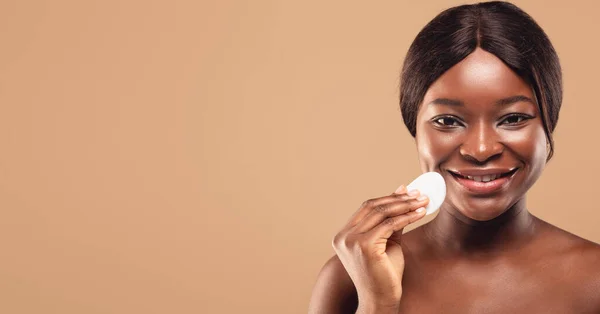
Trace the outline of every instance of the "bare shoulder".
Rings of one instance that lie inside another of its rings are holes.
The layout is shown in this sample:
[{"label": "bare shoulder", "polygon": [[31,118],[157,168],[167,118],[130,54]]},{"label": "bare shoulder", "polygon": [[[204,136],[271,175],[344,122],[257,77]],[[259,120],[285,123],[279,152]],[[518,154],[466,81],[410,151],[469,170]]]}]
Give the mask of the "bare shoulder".
[{"label": "bare shoulder", "polygon": [[553,266],[565,276],[565,282],[571,282],[571,288],[579,294],[585,302],[593,302],[600,313],[600,244],[581,237],[538,218],[542,240],[540,240],[547,248],[548,255],[554,256],[554,261]]},{"label": "bare shoulder", "polygon": [[358,303],[357,292],[351,279],[337,255],[334,255],[324,264],[319,273],[311,295],[308,313],[312,314],[323,313],[355,313]]},{"label": "bare shoulder", "polygon": [[549,223],[536,217],[538,221],[539,234],[542,237],[542,241],[547,243],[556,251],[557,250],[567,254],[562,256],[572,259],[576,262],[589,264],[590,268],[585,268],[589,270],[595,269],[600,273],[600,260],[600,244],[584,238]]}]

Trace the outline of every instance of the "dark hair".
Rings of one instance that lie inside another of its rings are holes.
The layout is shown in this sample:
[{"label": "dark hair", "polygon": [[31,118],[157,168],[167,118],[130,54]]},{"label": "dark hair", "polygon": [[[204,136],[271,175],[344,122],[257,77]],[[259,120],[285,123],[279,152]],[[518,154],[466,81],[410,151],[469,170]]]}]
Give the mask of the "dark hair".
[{"label": "dark hair", "polygon": [[416,118],[418,110],[427,90],[436,79],[479,47],[495,55],[532,87],[539,107],[545,132],[550,148],[547,162],[552,157],[554,149],[552,134],[557,123],[562,100],[562,75],[558,56],[546,34],[530,15],[509,2],[494,1],[458,6],[444,10],[426,25],[418,34],[408,50],[402,69],[400,87],[400,107],[404,122],[413,137],[416,136]]}]

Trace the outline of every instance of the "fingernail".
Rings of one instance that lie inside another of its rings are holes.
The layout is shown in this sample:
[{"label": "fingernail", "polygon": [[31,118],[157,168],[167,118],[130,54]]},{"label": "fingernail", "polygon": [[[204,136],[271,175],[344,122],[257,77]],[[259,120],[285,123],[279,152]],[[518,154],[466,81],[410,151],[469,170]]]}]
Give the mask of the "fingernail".
[{"label": "fingernail", "polygon": [[418,208],[415,212],[417,213],[421,213],[425,211],[425,208],[423,207]]},{"label": "fingernail", "polygon": [[412,190],[407,193],[410,196],[415,196],[420,194],[421,193],[417,190]]},{"label": "fingernail", "polygon": [[398,187],[395,192],[397,194],[399,194],[405,191],[406,187],[403,185],[402,185]]},{"label": "fingernail", "polygon": [[423,201],[427,199],[427,196],[423,195],[420,196],[416,199],[419,201]]}]

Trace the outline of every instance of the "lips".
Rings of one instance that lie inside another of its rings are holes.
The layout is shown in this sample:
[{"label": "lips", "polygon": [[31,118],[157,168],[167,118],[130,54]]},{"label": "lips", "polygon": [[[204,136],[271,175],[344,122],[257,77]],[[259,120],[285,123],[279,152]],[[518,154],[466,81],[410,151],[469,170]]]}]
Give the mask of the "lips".
[{"label": "lips", "polygon": [[481,169],[459,170],[448,170],[457,183],[468,191],[477,194],[487,194],[498,191],[508,184],[514,176],[518,169],[517,167],[512,169]]}]

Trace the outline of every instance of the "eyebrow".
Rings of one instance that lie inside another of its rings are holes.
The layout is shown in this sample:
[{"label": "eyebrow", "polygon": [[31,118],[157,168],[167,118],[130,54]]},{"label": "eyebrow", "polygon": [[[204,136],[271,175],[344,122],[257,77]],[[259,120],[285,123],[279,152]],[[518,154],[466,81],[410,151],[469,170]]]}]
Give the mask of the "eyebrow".
[{"label": "eyebrow", "polygon": [[[530,98],[523,95],[517,95],[503,98],[495,102],[495,106],[504,106],[512,104],[518,102],[522,101],[524,102],[528,102],[535,105],[535,102]],[[429,105],[439,105],[460,106],[464,106],[464,102],[455,99],[443,98],[437,98],[429,103]]]}]

